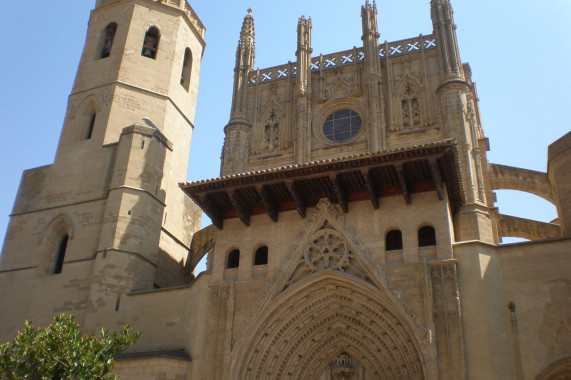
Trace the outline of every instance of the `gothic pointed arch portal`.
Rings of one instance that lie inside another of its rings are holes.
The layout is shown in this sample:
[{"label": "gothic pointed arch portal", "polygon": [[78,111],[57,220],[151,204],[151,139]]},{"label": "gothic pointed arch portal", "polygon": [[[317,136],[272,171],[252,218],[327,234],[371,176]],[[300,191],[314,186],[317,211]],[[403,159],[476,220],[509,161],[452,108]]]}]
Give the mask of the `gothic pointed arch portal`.
[{"label": "gothic pointed arch portal", "polygon": [[335,207],[328,202],[321,201],[299,245],[296,245],[291,259],[273,284],[265,300],[237,344],[231,359],[231,373],[241,379],[348,379],[427,379],[422,341],[411,317],[394,298],[374,268],[367,264],[366,250],[355,237],[348,236],[340,220],[331,215]]}]

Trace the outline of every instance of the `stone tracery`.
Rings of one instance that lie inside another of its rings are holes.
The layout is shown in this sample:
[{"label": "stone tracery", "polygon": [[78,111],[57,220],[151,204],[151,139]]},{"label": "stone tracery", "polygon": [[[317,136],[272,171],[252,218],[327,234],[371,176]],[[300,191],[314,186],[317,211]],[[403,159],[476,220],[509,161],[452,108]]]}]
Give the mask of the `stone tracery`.
[{"label": "stone tracery", "polygon": [[337,231],[329,229],[323,229],[317,233],[307,249],[304,253],[304,256],[307,263],[313,270],[328,269],[337,269],[342,267],[347,264],[347,260],[348,250],[347,245],[342,236]]}]

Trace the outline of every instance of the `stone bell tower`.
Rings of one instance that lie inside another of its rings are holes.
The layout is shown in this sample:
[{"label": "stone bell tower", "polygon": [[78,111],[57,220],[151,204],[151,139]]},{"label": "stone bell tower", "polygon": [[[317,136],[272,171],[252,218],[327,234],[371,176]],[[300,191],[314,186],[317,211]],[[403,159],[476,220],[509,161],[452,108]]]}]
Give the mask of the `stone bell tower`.
[{"label": "stone bell tower", "polygon": [[[186,282],[181,267],[186,259],[192,235],[200,226],[200,210],[179,190],[178,183],[185,179],[194,120],[205,29],[187,1],[98,0],[90,16],[85,45],[71,93],[54,164],[24,171],[8,229],[2,254],[0,282],[11,281],[11,276],[28,276],[31,280],[12,294],[1,297],[37,297],[29,293],[34,286],[44,286],[42,302],[50,307],[19,311],[14,320],[50,318],[54,312],[73,312],[79,317],[87,310],[95,322],[97,313],[119,308],[122,294],[131,290],[177,285]],[[69,301],[61,289],[74,282],[80,289]],[[10,304],[10,299],[0,299],[1,304]],[[48,294],[58,294],[53,300]]]}]

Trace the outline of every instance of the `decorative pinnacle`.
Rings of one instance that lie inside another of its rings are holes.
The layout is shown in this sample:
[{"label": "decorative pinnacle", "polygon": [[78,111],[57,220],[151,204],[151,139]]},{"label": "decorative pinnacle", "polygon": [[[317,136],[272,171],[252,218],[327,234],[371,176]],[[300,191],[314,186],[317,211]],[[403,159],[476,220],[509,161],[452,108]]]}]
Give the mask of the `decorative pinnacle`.
[{"label": "decorative pinnacle", "polygon": [[372,10],[376,11],[376,2],[377,1],[373,0],[371,7],[371,2],[370,4],[369,0],[366,0],[365,5],[362,6],[362,9],[365,10]]},{"label": "decorative pinnacle", "polygon": [[254,29],[254,19],[252,15],[252,8],[248,8],[247,13],[247,14],[244,18],[244,19],[241,31],[241,35],[242,37],[249,36],[254,37],[255,34]]},{"label": "decorative pinnacle", "polygon": [[301,24],[303,24],[307,26],[311,26],[312,22],[312,21],[311,17],[308,17],[307,20],[303,14],[298,20],[298,25]]}]

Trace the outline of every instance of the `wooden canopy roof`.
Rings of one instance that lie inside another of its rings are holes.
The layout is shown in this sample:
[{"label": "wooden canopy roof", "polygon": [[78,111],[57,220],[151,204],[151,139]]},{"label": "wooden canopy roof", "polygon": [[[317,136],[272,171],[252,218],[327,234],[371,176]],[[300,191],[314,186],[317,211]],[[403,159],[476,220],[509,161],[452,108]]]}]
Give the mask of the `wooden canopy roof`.
[{"label": "wooden canopy roof", "polygon": [[210,218],[217,229],[223,229],[223,219],[238,217],[245,225],[249,226],[251,215],[266,213],[274,222],[278,222],[279,212],[294,210],[304,219],[307,207],[314,207],[320,198],[327,197],[331,201],[340,205],[344,212],[348,212],[351,201],[370,200],[375,209],[379,209],[382,197],[402,194],[407,204],[411,204],[411,193],[435,190],[442,201],[446,190],[454,212],[458,210],[463,201],[463,193],[461,185],[456,146],[453,140],[445,140],[440,142],[375,154],[366,154],[257,171],[180,184],[184,192],[193,199]]}]

